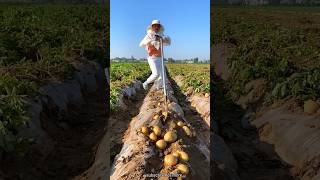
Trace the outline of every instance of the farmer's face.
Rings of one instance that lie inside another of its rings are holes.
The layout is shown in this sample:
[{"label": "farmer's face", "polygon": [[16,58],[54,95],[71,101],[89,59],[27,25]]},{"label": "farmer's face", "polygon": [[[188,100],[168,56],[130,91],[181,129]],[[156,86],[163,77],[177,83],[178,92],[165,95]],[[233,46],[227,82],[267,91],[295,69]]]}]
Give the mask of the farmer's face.
[{"label": "farmer's face", "polygon": [[154,32],[158,32],[160,29],[160,24],[154,24],[152,25],[152,29]]}]

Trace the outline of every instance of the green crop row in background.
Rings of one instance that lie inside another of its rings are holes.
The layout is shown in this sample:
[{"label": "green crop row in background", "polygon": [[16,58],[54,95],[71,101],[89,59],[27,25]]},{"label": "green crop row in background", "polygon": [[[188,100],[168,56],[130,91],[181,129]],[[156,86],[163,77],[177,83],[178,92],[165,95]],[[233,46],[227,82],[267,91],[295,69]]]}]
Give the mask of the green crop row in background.
[{"label": "green crop row in background", "polygon": [[181,75],[183,78],[181,89],[183,92],[187,92],[190,87],[192,87],[193,88],[195,93],[209,93],[210,91],[210,68],[209,64],[168,64],[167,67],[169,73],[172,78],[176,76]]},{"label": "green crop row in background", "polygon": [[112,111],[114,111],[119,100],[119,94],[121,90],[122,89],[126,87],[130,87],[133,83],[136,80],[145,81],[150,74],[151,73],[149,67],[150,66],[146,63],[111,63],[110,74],[110,106]]},{"label": "green crop row in background", "polygon": [[103,47],[103,38],[106,26],[103,21],[104,9],[99,6],[81,5],[12,5],[7,5],[1,4],[0,7],[0,121],[0,149],[7,151],[13,150],[13,144],[19,141],[15,136],[20,125],[26,122],[28,116],[25,102],[26,98],[36,92],[38,87],[45,83],[55,81],[61,81],[65,79],[70,78],[74,70],[70,61],[80,57],[85,57],[90,60],[103,61],[106,51]]},{"label": "green crop row in background", "polygon": [[[235,47],[234,52],[228,60],[228,65],[232,72],[230,81],[229,81],[231,97],[236,98],[249,92],[245,92],[245,84],[255,79],[264,78],[268,83],[268,93],[266,97],[269,102],[289,96],[293,96],[301,100],[312,99],[320,99],[319,93],[320,89],[319,83],[320,77],[320,15],[316,13],[309,13],[295,12],[294,9],[300,9],[296,7],[293,9],[283,7],[275,9],[263,7],[250,8],[242,7],[216,7],[213,14],[214,16],[213,41],[215,44],[220,43],[226,43],[231,44]],[[312,10],[320,12],[320,8]]]}]

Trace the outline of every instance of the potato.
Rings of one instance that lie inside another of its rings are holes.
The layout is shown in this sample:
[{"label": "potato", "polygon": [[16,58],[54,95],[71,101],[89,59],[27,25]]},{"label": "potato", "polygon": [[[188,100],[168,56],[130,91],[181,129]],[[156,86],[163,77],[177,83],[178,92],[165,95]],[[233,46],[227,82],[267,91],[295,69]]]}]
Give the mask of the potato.
[{"label": "potato", "polygon": [[192,136],[192,132],[191,131],[187,126],[184,126],[182,127],[184,131],[187,135],[187,136],[191,137]]},{"label": "potato", "polygon": [[205,95],[204,95],[206,98],[210,96],[210,94],[209,93],[205,93]]},{"label": "potato", "polygon": [[173,151],[172,155],[178,158],[179,158],[180,154],[178,150],[174,152]]},{"label": "potato", "polygon": [[167,111],[163,111],[165,112],[162,112],[162,115],[166,117],[168,116],[168,112]]},{"label": "potato", "polygon": [[189,157],[187,153],[183,151],[180,151],[179,154],[179,158],[184,161],[189,161]]},{"label": "potato", "polygon": [[169,121],[168,123],[169,123],[168,127],[170,128],[168,129],[175,129],[177,126],[175,122],[173,121]]},{"label": "potato", "polygon": [[141,131],[144,135],[148,135],[149,133],[149,131],[147,127],[143,126],[141,127]]},{"label": "potato", "polygon": [[177,140],[177,136],[175,132],[171,131],[169,131],[165,133],[164,138],[165,141],[171,143],[176,141]]},{"label": "potato", "polygon": [[189,167],[187,165],[183,164],[179,164],[178,163],[177,168],[179,171],[181,173],[185,175],[187,175],[189,172]]},{"label": "potato", "polygon": [[159,119],[159,115],[157,114],[153,116],[153,120],[158,120]]},{"label": "potato", "polygon": [[161,140],[159,140],[156,142],[156,146],[157,148],[162,150],[166,148],[167,144],[162,138]]},{"label": "potato", "polygon": [[176,157],[171,154],[167,155],[166,155],[164,159],[164,165],[167,166],[173,166],[177,164],[178,162],[178,161],[177,157]]},{"label": "potato", "polygon": [[149,137],[152,141],[156,141],[157,139],[157,137],[155,133],[153,131],[149,136]]},{"label": "potato", "polygon": [[154,132],[156,136],[160,136],[161,134],[161,128],[158,126],[153,126],[153,132]]},{"label": "potato", "polygon": [[319,108],[319,104],[316,102],[312,100],[309,100],[305,102],[304,105],[304,112],[311,114],[315,113]]},{"label": "potato", "polygon": [[179,127],[183,127],[185,125],[182,121],[178,121],[177,124]]},{"label": "potato", "polygon": [[160,101],[157,105],[159,108],[161,105]]}]

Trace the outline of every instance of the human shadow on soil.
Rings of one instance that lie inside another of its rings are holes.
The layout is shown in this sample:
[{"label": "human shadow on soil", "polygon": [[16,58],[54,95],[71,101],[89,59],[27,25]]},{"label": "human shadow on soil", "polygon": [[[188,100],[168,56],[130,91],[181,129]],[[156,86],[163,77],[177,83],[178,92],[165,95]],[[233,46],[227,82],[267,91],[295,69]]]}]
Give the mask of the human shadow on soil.
[{"label": "human shadow on soil", "polygon": [[298,179],[291,176],[290,170],[291,166],[282,161],[275,151],[274,145],[260,141],[258,129],[251,127],[244,128],[241,121],[245,114],[245,110],[243,109],[228,97],[228,88],[225,81],[214,74],[213,85],[216,90],[215,100],[216,106],[216,117],[219,128],[219,134],[225,141],[230,148],[238,164],[238,174],[240,179],[247,180],[247,179],[262,180],[270,179],[277,180],[293,180]]}]

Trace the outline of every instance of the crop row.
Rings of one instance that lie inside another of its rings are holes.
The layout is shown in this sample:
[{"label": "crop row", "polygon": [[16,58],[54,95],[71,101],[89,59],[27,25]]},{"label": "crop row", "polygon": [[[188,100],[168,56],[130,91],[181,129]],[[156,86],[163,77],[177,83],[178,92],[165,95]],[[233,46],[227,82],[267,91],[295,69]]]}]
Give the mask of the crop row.
[{"label": "crop row", "polygon": [[104,9],[98,6],[80,5],[68,5],[64,6],[56,5],[8,5],[2,4],[0,7],[0,121],[0,150],[10,151],[15,149],[14,144],[19,141],[15,135],[19,126],[27,121],[28,117],[25,99],[29,96],[36,92],[38,87],[45,83],[55,81],[61,81],[65,79],[70,78],[74,70],[71,61],[84,57],[91,60],[102,61],[106,53],[103,44],[102,38],[104,34],[106,26],[103,22]]},{"label": "crop row", "polygon": [[183,79],[182,80],[182,84],[181,89],[183,93],[187,92],[191,87],[193,90],[193,92],[201,94],[210,93],[210,68],[209,64],[168,64],[167,67],[169,73],[172,78],[173,78],[180,75]]},{"label": "crop row", "polygon": [[269,102],[289,96],[293,96],[301,100],[320,99],[318,83],[320,79],[320,48],[319,44],[320,36],[320,26],[319,15],[315,14],[296,13],[293,17],[292,12],[284,11],[277,11],[258,9],[249,9],[238,7],[226,8],[228,7],[217,7],[214,12],[214,26],[213,43],[224,43],[233,44],[235,48],[234,52],[228,60],[228,65],[232,72],[229,82],[231,97],[236,98],[245,93],[245,84],[255,79],[264,79],[268,82],[267,87],[269,92],[266,97],[266,101]]},{"label": "crop row", "polygon": [[119,100],[119,95],[120,91],[124,88],[132,85],[134,81],[138,80],[140,81],[144,81],[150,74],[150,72],[149,67],[147,63],[111,63],[110,74],[110,106],[112,111],[114,111]]}]

